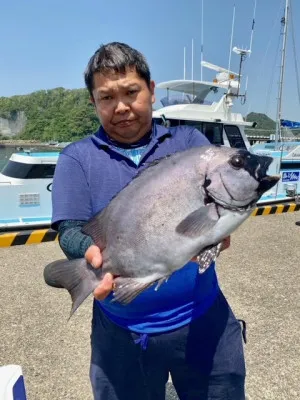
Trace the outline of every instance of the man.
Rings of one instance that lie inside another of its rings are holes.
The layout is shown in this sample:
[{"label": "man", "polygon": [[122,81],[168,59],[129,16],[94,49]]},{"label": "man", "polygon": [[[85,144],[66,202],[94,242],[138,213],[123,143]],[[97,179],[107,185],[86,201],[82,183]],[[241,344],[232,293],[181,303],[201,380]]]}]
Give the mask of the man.
[{"label": "man", "polygon": [[[241,329],[219,287],[214,264],[203,274],[198,274],[198,265],[192,261],[169,277],[168,284],[163,284],[157,292],[151,287],[139,295],[131,304],[124,306],[116,302],[110,303],[114,277],[108,273],[94,293],[94,299],[91,344],[92,349],[90,375],[95,400],[163,400],[165,396],[165,386],[170,373],[180,400],[222,399],[244,400],[245,371]],[[147,63],[141,53],[122,43],[110,43],[99,48],[89,61],[85,74],[85,82],[101,124],[100,128],[96,134],[68,146],[61,153],[56,169],[53,185],[53,227],[59,230],[60,246],[69,258],[85,257],[96,268],[101,267],[102,258],[99,250],[93,243],[91,238],[81,233],[81,226],[96,213],[105,207],[114,196],[151,162],[166,155],[192,147],[208,144],[207,139],[198,131],[191,127],[164,128],[152,122],[152,105],[154,101],[154,86]],[[128,207],[138,207],[138,204],[128,204]]]}]

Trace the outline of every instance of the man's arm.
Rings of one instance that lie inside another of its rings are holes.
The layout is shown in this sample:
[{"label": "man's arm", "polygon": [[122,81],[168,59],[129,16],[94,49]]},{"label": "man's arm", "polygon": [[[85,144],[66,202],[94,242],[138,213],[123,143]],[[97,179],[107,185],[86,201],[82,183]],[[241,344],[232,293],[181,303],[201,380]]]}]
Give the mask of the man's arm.
[{"label": "man's arm", "polygon": [[[73,151],[68,154],[62,153],[59,158],[55,171],[52,193],[52,204],[53,210],[52,227],[59,231],[59,243],[63,251],[68,258],[78,258],[85,257],[88,262],[96,268],[102,267],[102,256],[99,248],[93,244],[92,238],[82,233],[81,229],[84,224],[91,216],[91,204],[89,190],[85,175],[76,155]],[[113,276],[110,274],[105,274],[101,282],[94,292],[94,296],[100,300],[104,299],[111,291],[113,287]]]},{"label": "man's arm", "polygon": [[85,254],[87,249],[94,243],[91,237],[82,233],[81,228],[87,221],[66,220],[58,223],[59,243],[61,248],[64,253],[68,259],[82,258]]},{"label": "man's arm", "polygon": [[55,230],[61,221],[71,220],[80,221],[88,221],[92,214],[90,192],[87,180],[74,146],[65,150],[60,155],[55,170],[52,188],[52,226]]}]

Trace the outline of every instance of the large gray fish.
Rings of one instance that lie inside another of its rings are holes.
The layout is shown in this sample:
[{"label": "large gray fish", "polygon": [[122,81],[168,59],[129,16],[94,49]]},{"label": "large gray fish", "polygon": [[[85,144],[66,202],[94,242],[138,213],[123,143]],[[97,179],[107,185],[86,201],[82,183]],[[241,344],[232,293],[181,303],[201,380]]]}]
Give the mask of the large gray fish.
[{"label": "large gray fish", "polygon": [[181,268],[194,257],[198,256],[199,272],[204,272],[219,254],[222,240],[239,227],[250,215],[261,195],[277,183],[278,177],[267,175],[267,170],[272,160],[270,157],[254,155],[247,151],[224,147],[207,146],[195,148],[180,152],[159,160],[144,170],[113,198],[107,207],[91,219],[83,228],[83,232],[91,236],[103,254],[103,268],[95,269],[83,259],[55,261],[44,268],[44,279],[49,286],[68,289],[72,299],[71,316],[89,294],[94,291],[105,273],[110,272],[115,276],[114,300],[126,304],[130,302],[140,293],[154,283],[159,287],[175,271]]}]

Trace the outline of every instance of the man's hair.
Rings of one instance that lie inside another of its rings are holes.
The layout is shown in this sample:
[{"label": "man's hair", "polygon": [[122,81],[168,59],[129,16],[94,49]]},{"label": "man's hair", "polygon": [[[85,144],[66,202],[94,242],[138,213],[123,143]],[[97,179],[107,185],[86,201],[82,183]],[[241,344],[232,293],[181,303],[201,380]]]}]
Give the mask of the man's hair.
[{"label": "man's hair", "polygon": [[102,73],[104,75],[113,71],[117,73],[125,74],[127,69],[134,69],[140,78],[144,79],[149,89],[150,87],[151,76],[148,64],[144,56],[140,52],[126,44],[118,42],[112,42],[105,45],[101,45],[90,59],[84,74],[85,84],[91,96],[93,97],[92,92],[94,88],[94,74],[98,72]]}]

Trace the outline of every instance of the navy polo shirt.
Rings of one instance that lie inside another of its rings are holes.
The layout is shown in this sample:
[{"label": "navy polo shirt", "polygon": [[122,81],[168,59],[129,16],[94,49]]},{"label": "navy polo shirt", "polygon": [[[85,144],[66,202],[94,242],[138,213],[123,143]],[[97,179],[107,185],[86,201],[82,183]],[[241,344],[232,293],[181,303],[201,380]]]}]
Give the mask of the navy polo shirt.
[{"label": "navy polo shirt", "polygon": [[[144,150],[139,162],[135,163],[120,150],[111,143],[102,127],[98,130],[96,134],[69,145],[61,153],[56,167],[52,192],[53,211],[52,224],[65,220],[88,220],[95,214],[104,208],[117,193],[133,179],[139,171],[145,168],[153,161],[164,156],[196,146],[207,145],[208,141],[197,129],[187,126],[182,126],[166,128],[153,123],[150,141]],[[117,302],[111,303],[112,295],[108,296],[104,301],[95,300],[102,309],[116,324],[139,333],[157,333],[175,329],[188,323],[202,314],[212,305],[219,291],[214,265],[207,269],[205,273],[199,275],[197,263],[190,262],[181,269],[177,271],[155,292],[155,285],[146,290],[129,304],[125,306]]]}]

